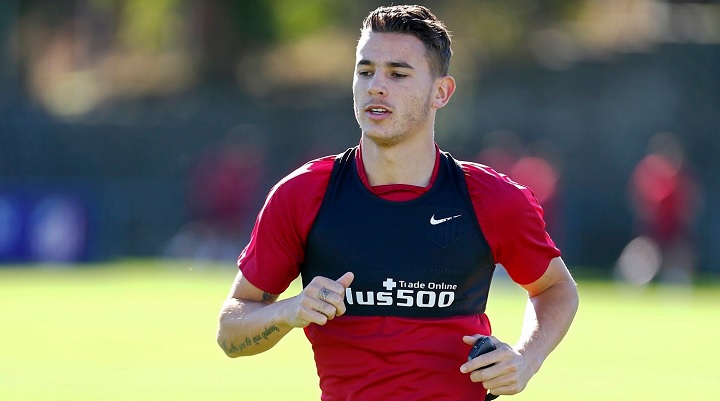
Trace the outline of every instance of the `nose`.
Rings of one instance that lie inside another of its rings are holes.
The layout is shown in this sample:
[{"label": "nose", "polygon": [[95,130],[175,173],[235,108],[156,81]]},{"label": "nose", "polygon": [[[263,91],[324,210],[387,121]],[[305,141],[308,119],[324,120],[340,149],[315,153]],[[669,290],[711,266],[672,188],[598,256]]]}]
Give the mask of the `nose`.
[{"label": "nose", "polygon": [[387,90],[386,83],[381,74],[376,73],[372,77],[369,84],[368,89],[369,94],[376,96],[383,96],[387,94]]}]

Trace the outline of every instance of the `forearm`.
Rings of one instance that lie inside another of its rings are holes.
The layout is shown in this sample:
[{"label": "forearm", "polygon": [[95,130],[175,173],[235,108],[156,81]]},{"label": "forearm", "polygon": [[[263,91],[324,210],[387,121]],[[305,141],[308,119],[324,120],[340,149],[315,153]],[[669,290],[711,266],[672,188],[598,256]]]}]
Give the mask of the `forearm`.
[{"label": "forearm", "polygon": [[248,301],[230,297],[224,304],[220,315],[217,342],[226,354],[231,357],[254,355],[265,351],[271,348],[279,342],[293,327],[285,323],[282,312],[282,302],[267,304],[263,302]]},{"label": "forearm", "polygon": [[576,286],[572,278],[555,283],[555,284],[543,292],[529,299],[526,308],[521,335],[515,347],[516,350],[526,357],[530,368],[533,374],[538,371],[546,358],[557,346],[565,336],[572,322],[578,307],[579,300]]}]

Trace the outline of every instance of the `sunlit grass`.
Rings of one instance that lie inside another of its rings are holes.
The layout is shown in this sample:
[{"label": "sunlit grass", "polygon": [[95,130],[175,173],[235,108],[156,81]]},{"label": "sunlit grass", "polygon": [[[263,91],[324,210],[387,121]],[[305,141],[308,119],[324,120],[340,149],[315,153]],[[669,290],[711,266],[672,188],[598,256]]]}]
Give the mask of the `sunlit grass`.
[{"label": "sunlit grass", "polygon": [[[201,267],[190,264],[159,262],[134,262],[71,268],[0,268],[0,400],[29,401],[82,400],[214,400],[227,399],[318,400],[319,394],[311,350],[301,330],[294,331],[269,352],[249,358],[228,359],[214,342],[218,310],[236,271],[232,265]],[[567,337],[524,392],[512,400],[674,400],[680,397],[692,400],[715,400],[720,392],[720,349],[715,345],[720,327],[720,287],[707,285],[687,292],[655,287],[638,293],[603,281],[580,281],[581,307],[575,323]],[[525,299],[522,291],[499,278],[490,296],[489,310],[496,336],[511,344],[517,337]],[[299,292],[297,283],[288,292]]]}]

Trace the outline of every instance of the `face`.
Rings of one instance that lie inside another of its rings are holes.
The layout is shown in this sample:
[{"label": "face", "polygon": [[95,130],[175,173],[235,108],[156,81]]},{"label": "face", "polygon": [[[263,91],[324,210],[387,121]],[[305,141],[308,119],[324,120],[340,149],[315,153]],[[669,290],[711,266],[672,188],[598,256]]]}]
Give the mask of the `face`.
[{"label": "face", "polygon": [[435,92],[435,80],[431,72],[423,43],[416,36],[409,34],[368,32],[364,31],[359,41],[356,54],[356,63],[353,84],[353,92],[355,115],[364,136],[380,146],[390,146],[401,142],[412,136],[427,134],[432,138],[434,119],[433,99]]}]

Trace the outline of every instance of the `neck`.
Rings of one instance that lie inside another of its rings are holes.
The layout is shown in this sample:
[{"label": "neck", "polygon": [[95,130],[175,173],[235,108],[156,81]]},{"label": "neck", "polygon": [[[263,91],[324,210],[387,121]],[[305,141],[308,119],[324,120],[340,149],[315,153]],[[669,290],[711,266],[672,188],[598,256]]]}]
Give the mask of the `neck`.
[{"label": "neck", "polygon": [[417,143],[407,143],[386,147],[379,146],[367,138],[362,139],[362,158],[366,175],[371,186],[394,184],[404,184],[424,187],[429,185],[436,158],[436,150],[434,141],[421,141]]}]

